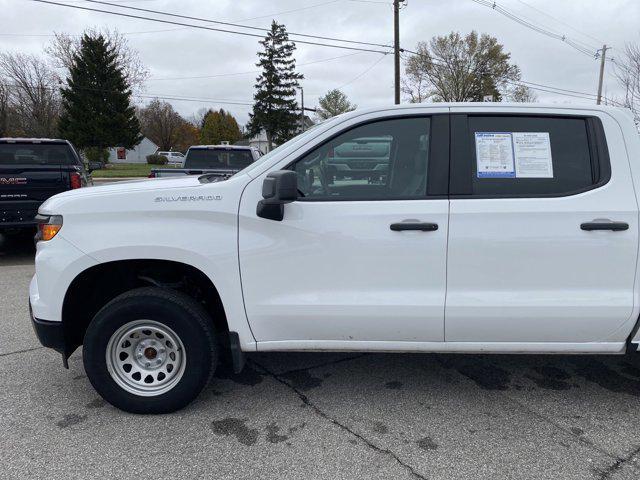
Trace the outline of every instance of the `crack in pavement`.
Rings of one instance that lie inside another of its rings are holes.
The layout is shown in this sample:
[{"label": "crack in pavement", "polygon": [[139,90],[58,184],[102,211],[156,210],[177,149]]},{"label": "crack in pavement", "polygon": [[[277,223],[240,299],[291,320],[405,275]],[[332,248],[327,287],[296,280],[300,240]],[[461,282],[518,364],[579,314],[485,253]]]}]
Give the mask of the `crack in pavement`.
[{"label": "crack in pavement", "polygon": [[[251,362],[266,374],[287,387],[297,395],[304,404],[308,406],[320,417],[328,421],[342,430],[358,439],[370,448],[379,453],[389,457],[412,474],[416,478],[420,480],[427,480],[427,478],[418,472],[410,465],[401,460],[395,453],[388,449],[377,446],[362,435],[353,430],[346,425],[341,423],[324,411],[310,400],[307,396],[278,374],[273,373],[265,367],[252,360]],[[355,359],[360,357],[351,357]]]},{"label": "crack in pavement", "polygon": [[593,450],[612,459],[617,460],[620,458],[616,454],[609,452],[592,441],[581,435],[576,434],[568,428],[543,414],[533,409],[508,395],[503,395],[503,397],[507,399],[532,415],[546,423],[567,434],[579,442]]},{"label": "crack in pavement", "polygon": [[[553,426],[557,429],[569,435],[573,438],[589,448],[616,461],[600,473],[597,480],[607,480],[614,473],[630,461],[637,455],[640,454],[640,447],[637,447],[626,456],[622,457],[608,451],[591,440],[581,435],[579,435],[543,414],[537,411],[532,409],[526,405],[508,395],[502,395],[506,398],[517,405],[524,410],[543,421]],[[632,468],[637,468],[633,463]]]},{"label": "crack in pavement", "polygon": [[[636,455],[640,454],[640,447],[636,447],[635,449],[630,452],[627,456],[623,457],[618,457],[616,461],[611,465],[602,471],[600,473],[598,480],[605,480],[610,478],[612,474],[616,472],[633,459]],[[635,464],[631,466],[635,468]]]},{"label": "crack in pavement", "polygon": [[[506,391],[502,391],[500,396],[516,405],[521,409],[558,430],[570,436],[573,440],[578,442],[590,449],[615,461],[615,462],[602,473],[598,480],[606,480],[614,472],[633,459],[636,455],[640,453],[640,447],[638,447],[625,457],[621,457],[615,453],[610,452],[593,441],[580,434],[578,434],[542,413],[532,408],[506,393]],[[637,468],[633,463],[632,468]],[[442,367],[443,363],[439,360]]]},{"label": "crack in pavement", "polygon": [[0,357],[10,356],[11,355],[29,352],[45,348],[44,346],[38,346],[40,347],[35,347],[27,349],[4,353],[0,353]]},{"label": "crack in pavement", "polygon": [[353,356],[339,359],[323,363],[302,368],[295,369],[282,372],[278,373],[278,375],[284,375],[301,372],[314,369],[320,368],[326,366],[333,365],[348,361],[357,359],[368,355],[367,353],[363,353],[358,355]]}]

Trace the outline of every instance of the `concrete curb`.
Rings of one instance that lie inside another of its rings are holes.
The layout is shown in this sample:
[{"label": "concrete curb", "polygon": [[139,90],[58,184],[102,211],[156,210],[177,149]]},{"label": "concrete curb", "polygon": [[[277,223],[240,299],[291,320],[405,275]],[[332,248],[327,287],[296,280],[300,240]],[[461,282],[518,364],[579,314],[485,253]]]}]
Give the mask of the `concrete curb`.
[{"label": "concrete curb", "polygon": [[147,177],[105,177],[101,178],[93,178],[94,185],[95,184],[110,183],[122,181],[127,181],[138,180],[147,179]]}]

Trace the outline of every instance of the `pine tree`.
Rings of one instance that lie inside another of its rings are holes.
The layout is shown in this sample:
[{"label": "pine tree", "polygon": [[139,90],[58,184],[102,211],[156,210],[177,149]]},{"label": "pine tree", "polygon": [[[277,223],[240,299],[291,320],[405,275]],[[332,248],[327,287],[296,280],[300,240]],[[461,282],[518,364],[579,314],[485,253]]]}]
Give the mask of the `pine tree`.
[{"label": "pine tree", "polygon": [[102,35],[91,36],[84,34],[79,50],[74,56],[67,80],[67,86],[61,90],[63,111],[60,119],[59,128],[62,137],[70,140],[80,149],[93,147],[101,149],[117,146],[132,148],[141,141],[140,125],[131,102],[131,91],[118,61],[117,52]]},{"label": "pine tree", "polygon": [[256,65],[262,68],[262,72],[256,80],[253,111],[250,115],[250,120],[247,126],[251,135],[258,134],[261,130],[265,131],[270,151],[274,143],[282,143],[294,136],[298,126],[299,116],[297,112],[296,90],[303,75],[295,72],[295,60],[292,55],[296,48],[294,43],[289,40],[285,26],[273,21],[270,30],[264,40],[259,42],[263,47],[263,51],[258,53],[259,61]]},{"label": "pine tree", "polygon": [[201,142],[204,144],[219,144],[223,141],[227,141],[233,144],[242,138],[242,134],[235,118],[229,113],[222,109],[218,111],[209,110],[203,119],[201,131]]},{"label": "pine tree", "polygon": [[319,106],[316,113],[321,120],[324,120],[340,114],[352,111],[356,109],[357,105],[351,103],[346,95],[338,89],[334,89],[329,91],[322,97],[318,100]]}]

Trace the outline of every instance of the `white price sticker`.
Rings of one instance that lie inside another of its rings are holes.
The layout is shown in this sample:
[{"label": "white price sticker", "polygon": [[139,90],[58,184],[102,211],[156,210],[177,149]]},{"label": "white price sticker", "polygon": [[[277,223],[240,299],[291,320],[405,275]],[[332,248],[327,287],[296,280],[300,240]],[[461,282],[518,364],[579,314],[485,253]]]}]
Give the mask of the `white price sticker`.
[{"label": "white price sticker", "polygon": [[516,178],[553,178],[553,168],[549,132],[512,132],[513,139],[516,173]]},{"label": "white price sticker", "polygon": [[497,132],[475,132],[477,168],[477,174],[478,178],[512,178],[516,176],[516,172],[514,164],[514,153],[511,133]]}]

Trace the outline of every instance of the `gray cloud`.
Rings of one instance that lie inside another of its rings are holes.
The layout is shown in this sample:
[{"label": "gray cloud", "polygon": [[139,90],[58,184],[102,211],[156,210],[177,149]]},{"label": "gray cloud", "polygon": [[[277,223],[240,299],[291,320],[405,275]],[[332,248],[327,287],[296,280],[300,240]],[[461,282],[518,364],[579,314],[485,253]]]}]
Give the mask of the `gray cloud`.
[{"label": "gray cloud", "polygon": [[[251,102],[256,73],[247,73],[200,79],[162,80],[168,78],[228,74],[254,71],[259,39],[217,32],[189,29],[18,0],[0,0],[0,49],[39,53],[53,31],[77,34],[91,26],[115,28],[128,34],[131,45],[137,49],[151,73],[145,93],[152,94],[244,102]],[[598,62],[557,41],[527,29],[492,10],[468,0],[443,1],[429,0],[409,0],[401,15],[401,41],[406,48],[415,48],[416,43],[452,31],[468,32],[473,29],[496,36],[522,70],[524,80],[574,90],[596,93]],[[206,2],[193,0],[130,0],[121,2],[127,5],[267,27],[272,14],[314,6],[306,9],[272,16],[292,31],[389,44],[392,38],[392,4],[355,1],[290,0],[268,1],[246,0]],[[547,0],[501,0],[500,4],[519,16],[597,48],[602,41],[614,47],[609,55],[620,55],[625,42],[640,42],[640,3],[636,0],[569,0],[560,2]],[[296,57],[299,68],[304,75],[305,103],[313,106],[321,94],[338,86],[360,107],[385,105],[393,102],[393,63],[391,54],[381,59],[380,54],[350,51],[299,44]],[[189,115],[202,107],[226,108],[242,122],[247,120],[250,107],[203,102],[176,101],[171,101],[182,115]],[[538,91],[540,101],[590,103],[586,101]],[[605,86],[606,95],[621,94],[608,64]],[[544,15],[539,11],[545,12],[587,35],[574,31],[568,26]],[[79,0],[66,0],[75,5],[91,5]],[[46,36],[14,36],[6,34],[38,34]],[[346,57],[315,63],[310,63],[339,56]]]}]

